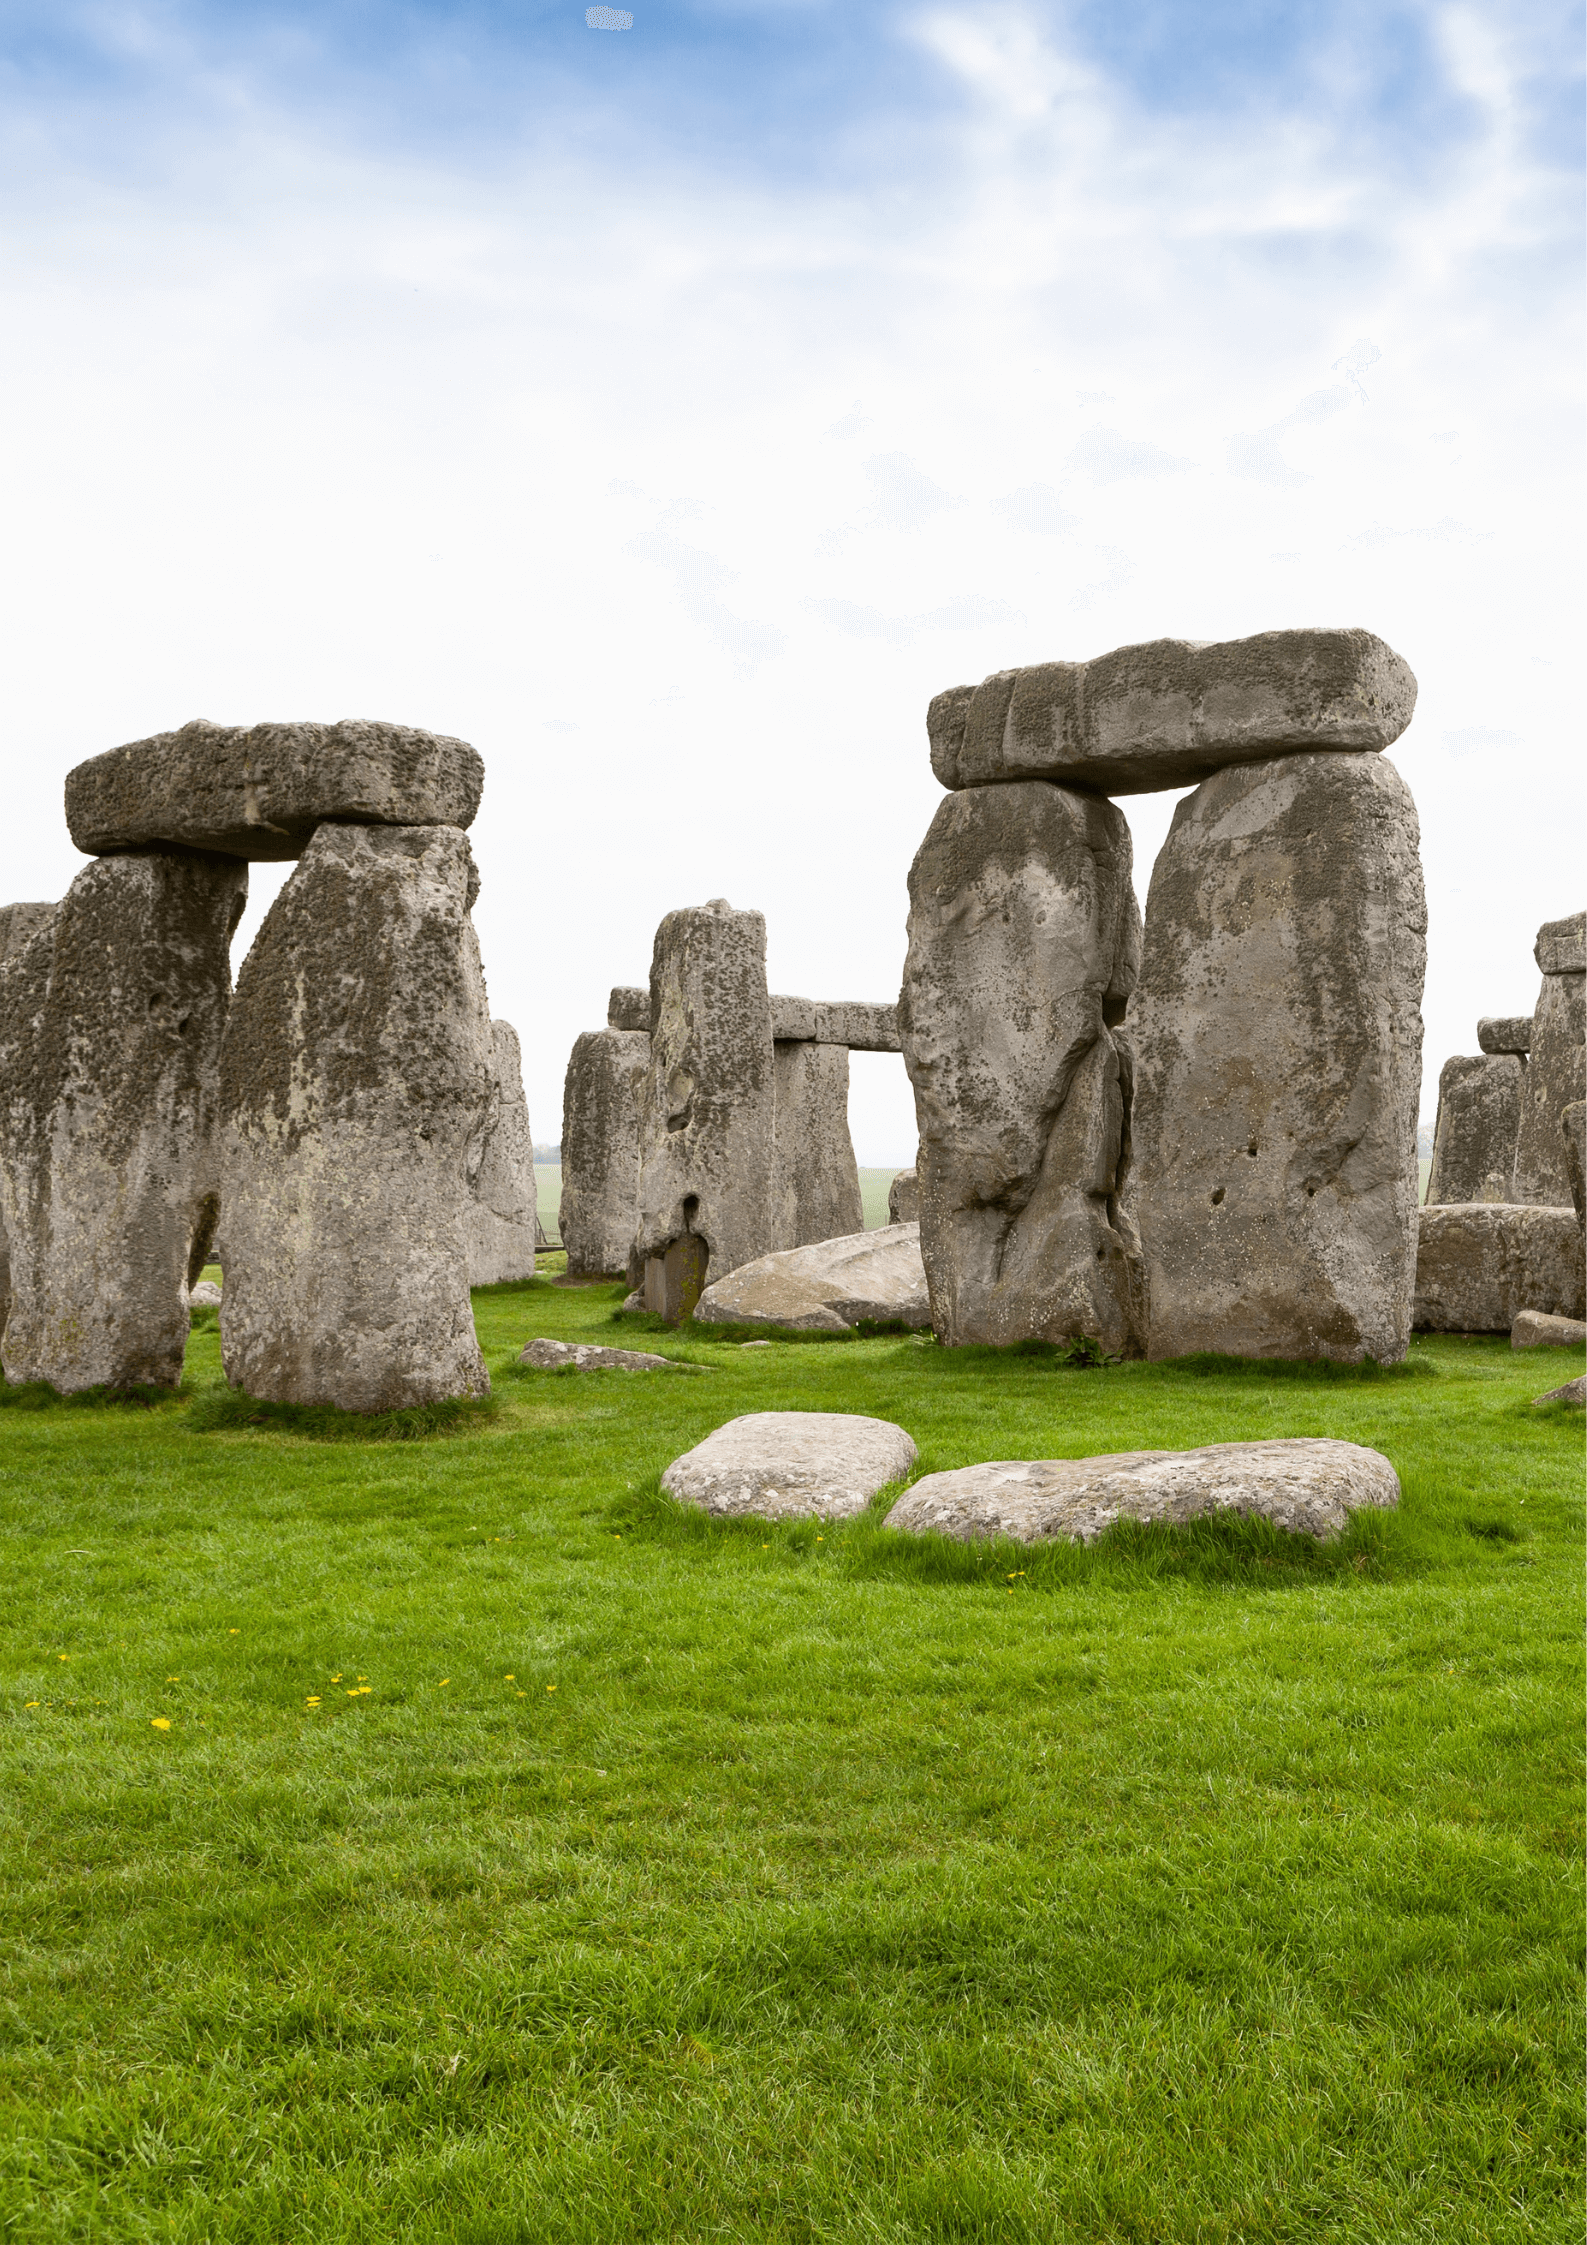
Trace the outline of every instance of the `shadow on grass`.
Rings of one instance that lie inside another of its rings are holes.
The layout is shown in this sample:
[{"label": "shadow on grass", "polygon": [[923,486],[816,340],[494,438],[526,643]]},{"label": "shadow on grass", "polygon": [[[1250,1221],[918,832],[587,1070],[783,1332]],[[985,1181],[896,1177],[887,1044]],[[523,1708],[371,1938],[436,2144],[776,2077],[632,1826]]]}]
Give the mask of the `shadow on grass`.
[{"label": "shadow on grass", "polygon": [[1007,1537],[963,1542],[936,1533],[916,1534],[888,1529],[884,1520],[905,1484],[881,1491],[864,1514],[836,1522],[815,1519],[776,1523],[757,1518],[725,1519],[668,1498],[657,1479],[611,1506],[607,1524],[616,1532],[673,1548],[759,1546],[793,1563],[811,1561],[820,1552],[848,1578],[1035,1592],[1069,1589],[1092,1583],[1123,1589],[1152,1587],[1168,1581],[1273,1588],[1349,1576],[1383,1578],[1390,1562],[1392,1514],[1369,1508],[1354,1515],[1338,1538],[1324,1543],[1279,1528],[1265,1518],[1225,1514],[1180,1525],[1119,1522],[1092,1543],[1023,1544]]},{"label": "shadow on grass", "polygon": [[263,1432],[319,1442],[408,1442],[481,1431],[500,1410],[495,1396],[450,1398],[429,1404],[370,1414],[346,1411],[330,1405],[306,1406],[257,1400],[236,1389],[216,1385],[198,1391],[187,1421],[195,1432]]},{"label": "shadow on grass", "polygon": [[186,1402],[194,1390],[186,1381],[175,1387],[144,1385],[121,1387],[96,1387],[63,1394],[44,1382],[29,1382],[16,1385],[0,1382],[0,1407],[22,1411],[143,1409],[148,1410]]}]

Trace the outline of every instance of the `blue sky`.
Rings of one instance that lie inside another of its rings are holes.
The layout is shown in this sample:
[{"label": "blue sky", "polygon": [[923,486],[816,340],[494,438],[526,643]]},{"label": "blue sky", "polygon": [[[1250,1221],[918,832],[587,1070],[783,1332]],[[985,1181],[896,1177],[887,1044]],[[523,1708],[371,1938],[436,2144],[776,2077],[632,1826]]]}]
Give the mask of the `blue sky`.
[{"label": "blue sky", "polygon": [[[1421,803],[1432,912],[1428,1061],[1471,1048],[1475,1013],[1529,1007],[1536,922],[1577,907],[1582,758],[1571,649],[1579,606],[1580,21],[1575,9],[1484,4],[1365,6],[635,4],[631,32],[589,32],[581,5],[66,5],[0,13],[0,263],[15,342],[5,357],[7,714],[14,764],[6,894],[60,893],[76,866],[59,821],[59,779],[77,757],[189,717],[375,713],[468,734],[487,757],[480,918],[494,1006],[522,1031],[537,1133],[554,1136],[564,1055],[613,982],[641,979],[661,911],[715,893],[767,910],[775,984],[817,995],[890,996],[903,953],[904,874],[935,801],[921,722],[931,692],[995,668],[1170,633],[1207,638],[1297,621],[1366,622],[1403,649],[1423,682],[1419,718],[1397,756]],[[909,1106],[895,1065],[857,1068],[854,1115],[862,1157],[908,1156]],[[1170,801],[1129,804],[1142,894]]]}]

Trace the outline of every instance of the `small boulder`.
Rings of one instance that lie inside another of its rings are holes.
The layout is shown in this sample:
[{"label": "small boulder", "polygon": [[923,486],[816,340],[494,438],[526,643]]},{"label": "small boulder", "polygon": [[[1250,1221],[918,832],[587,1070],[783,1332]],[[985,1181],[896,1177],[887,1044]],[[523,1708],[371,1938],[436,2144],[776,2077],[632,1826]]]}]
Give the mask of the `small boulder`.
[{"label": "small boulder", "polygon": [[899,1223],[767,1255],[746,1264],[706,1288],[694,1309],[695,1321],[778,1325],[803,1330],[846,1331],[862,1320],[928,1329],[931,1317],[917,1223]]},{"label": "small boulder", "polygon": [[1587,1345],[1587,1321],[1527,1310],[1520,1313],[1513,1322],[1510,1338],[1513,1349],[1549,1346],[1578,1348]]},{"label": "small boulder", "polygon": [[661,1370],[685,1372],[704,1371],[707,1367],[688,1365],[654,1354],[583,1344],[569,1344],[546,1338],[530,1340],[517,1361],[532,1368],[547,1371],[618,1369],[638,1371]]},{"label": "small boulder", "polygon": [[913,1533],[935,1532],[966,1541],[1003,1536],[1026,1544],[1052,1540],[1091,1543],[1121,1519],[1178,1524],[1224,1512],[1266,1517],[1279,1527],[1324,1541],[1338,1534],[1357,1508],[1397,1506],[1401,1489],[1390,1462],[1375,1450],[1332,1439],[1284,1439],[1211,1445],[1198,1450],[1119,1453],[1069,1460],[1002,1461],[928,1475],[906,1492],[888,1513],[887,1526]]},{"label": "small boulder", "polygon": [[919,1214],[919,1184],[917,1168],[912,1167],[898,1172],[889,1187],[888,1200],[890,1224],[918,1223]]},{"label": "small boulder", "polygon": [[904,1477],[916,1462],[917,1448],[906,1432],[892,1422],[855,1414],[811,1412],[761,1412],[732,1419],[672,1463],[661,1476],[661,1487],[676,1499],[723,1517],[752,1516],[772,1520],[805,1518],[840,1519],[861,1513],[878,1490]]},{"label": "small boulder", "polygon": [[1533,1399],[1534,1407],[1554,1403],[1576,1408],[1587,1408],[1587,1374],[1573,1380],[1558,1388]]},{"label": "small boulder", "polygon": [[223,1299],[221,1286],[212,1281],[200,1280],[188,1292],[188,1305],[190,1310],[207,1307],[220,1308]]}]

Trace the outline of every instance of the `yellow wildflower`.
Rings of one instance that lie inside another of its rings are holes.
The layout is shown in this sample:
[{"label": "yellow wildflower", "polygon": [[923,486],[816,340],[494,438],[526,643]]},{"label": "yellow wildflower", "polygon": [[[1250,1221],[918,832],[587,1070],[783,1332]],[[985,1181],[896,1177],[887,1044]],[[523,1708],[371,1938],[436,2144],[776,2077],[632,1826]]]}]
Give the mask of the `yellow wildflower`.
[{"label": "yellow wildflower", "polygon": [[558,1687],[554,1682],[553,1684],[548,1684],[546,1688],[548,1692],[555,1692]]},{"label": "yellow wildflower", "polygon": [[169,1719],[164,1717],[151,1718],[151,1726],[163,1731],[168,1730],[172,1727]]},{"label": "yellow wildflower", "polygon": [[312,1707],[322,1704],[319,1696],[311,1695],[306,1700],[305,1705]]},{"label": "yellow wildflower", "polygon": [[450,1684],[451,1680],[449,1677],[440,1680],[440,1685],[444,1687]]}]

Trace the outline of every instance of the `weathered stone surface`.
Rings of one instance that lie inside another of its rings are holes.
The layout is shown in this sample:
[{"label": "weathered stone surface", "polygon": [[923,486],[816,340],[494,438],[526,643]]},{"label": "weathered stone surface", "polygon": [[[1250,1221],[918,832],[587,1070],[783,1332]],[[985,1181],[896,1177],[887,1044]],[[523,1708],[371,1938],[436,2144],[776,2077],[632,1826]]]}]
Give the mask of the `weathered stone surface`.
[{"label": "weathered stone surface", "polygon": [[52,923],[59,906],[53,902],[19,902],[0,908],[0,966]]},{"label": "weathered stone surface", "polygon": [[216,1212],[219,1056],[230,991],[229,944],[246,900],[246,869],[234,859],[149,850],[94,863],[79,875],[58,907],[0,969],[0,1202],[10,1257],[10,1309],[2,1349],[7,1378],[45,1381],[64,1393],[98,1385],[173,1385],[179,1380],[189,1326],[187,1291],[206,1261]]},{"label": "weathered stone surface", "polygon": [[1587,1212],[1587,1198],[1584,1194],[1584,1172],[1587,1168],[1587,1102],[1576,1101],[1566,1107],[1561,1114],[1561,1131],[1565,1141],[1567,1166],[1575,1209],[1580,1223]]},{"label": "weathered stone surface", "polygon": [[531,1129],[523,1086],[520,1043],[512,1025],[496,1019],[487,1023],[493,1066],[488,1104],[464,1162],[469,1194],[463,1215],[470,1287],[524,1279],[534,1274],[538,1218]]},{"label": "weathered stone surface", "polygon": [[848,1121],[849,1055],[845,1046],[810,1042],[779,1042],[774,1045],[777,1208],[773,1238],[789,1247],[830,1240],[862,1229],[864,1222],[863,1202]]},{"label": "weathered stone surface", "polygon": [[647,987],[617,986],[610,990],[607,1027],[616,1031],[645,1033],[648,1038],[650,1011],[650,993]]},{"label": "weathered stone surface", "polygon": [[1409,1344],[1419,1177],[1415,1150],[1426,918],[1414,803],[1398,771],[1379,756],[1301,755],[1220,772],[1180,803],[1151,880],[1142,968],[1127,1027],[1135,1058],[1130,1164],[1122,1200],[1138,1231],[1149,1281],[1149,1355],[1161,1359],[1204,1350],[1240,1355],[1399,1361]]},{"label": "weathered stone surface", "polygon": [[1140,938],[1128,826],[1115,805],[1037,781],[957,792],[940,805],[910,872],[909,944],[897,1017],[916,1103],[921,1240],[937,1338],[950,1345],[1091,1334],[1113,1353],[1136,1352],[1132,1243],[1117,1225],[1115,1197],[1124,1108],[1120,1053],[1112,1034],[1134,980]]},{"label": "weathered stone surface", "polygon": [[1420,1210],[1414,1325],[1424,1330],[1509,1333],[1522,1310],[1537,1310],[1553,1316],[1580,1318],[1584,1313],[1582,1237],[1574,1209],[1528,1205],[1467,1204],[1450,1207],[1429,1205]]},{"label": "weathered stone surface", "polygon": [[461,740],[380,721],[347,719],[335,723],[287,722],[228,728],[202,720],[98,755],[75,767],[66,778],[66,818],[74,844],[87,854],[117,851],[161,842],[260,860],[298,859],[320,821],[468,828],[476,814],[483,786],[483,765],[475,749]]},{"label": "weathered stone surface", "polygon": [[890,1185],[888,1195],[889,1220],[893,1225],[919,1222],[919,1189],[917,1168],[911,1167],[898,1173]]},{"label": "weathered stone surface", "polygon": [[1579,912],[1566,918],[1542,924],[1533,949],[1539,972],[1545,975],[1564,974],[1582,974],[1587,971],[1587,912]]},{"label": "weathered stone surface", "polygon": [[1185,1452],[1147,1451],[1075,1459],[998,1462],[924,1476],[888,1512],[887,1526],[915,1533],[936,1532],[964,1540],[1003,1536],[1024,1543],[1058,1540],[1090,1543],[1122,1519],[1177,1524],[1222,1513],[1265,1517],[1284,1529],[1326,1541],[1341,1532],[1352,1512],[1366,1507],[1393,1508],[1400,1498],[1398,1478],[1388,1460],[1375,1450],[1332,1439],[1286,1439],[1213,1445]]},{"label": "weathered stone surface", "polygon": [[1189,785],[1231,765],[1268,761],[1284,753],[1381,751],[1402,734],[1414,711],[1417,684],[1405,661],[1371,632],[1344,629],[1276,631],[1216,644],[1165,639],[1126,647],[1088,662],[1043,664],[992,674],[978,687],[953,688],[932,702],[927,718],[933,768],[944,787],[957,788],[1022,779],[1043,779],[1115,795]]},{"label": "weathered stone surface", "polygon": [[650,1064],[650,1039],[644,1031],[610,1030],[584,1033],[575,1042],[565,1078],[561,1146],[560,1236],[566,1248],[568,1275],[617,1276],[626,1271],[638,1220],[641,1102]]},{"label": "weathered stone surface", "polygon": [[1575,1408],[1587,1408],[1587,1375],[1583,1375],[1559,1387],[1533,1399],[1534,1405],[1560,1404]]},{"label": "weathered stone surface", "polygon": [[520,1354],[519,1361],[533,1368],[550,1371],[615,1369],[645,1371],[702,1372],[710,1368],[686,1364],[655,1354],[583,1344],[569,1344],[546,1338],[531,1340]]},{"label": "weathered stone surface", "polygon": [[1514,1053],[1450,1058],[1441,1071],[1433,1157],[1426,1196],[1430,1203],[1504,1202],[1510,1199],[1522,1098],[1524,1064]]},{"label": "weathered stone surface", "polygon": [[877,1491],[908,1473],[917,1458],[916,1446],[905,1430],[886,1420],[851,1414],[805,1412],[768,1412],[745,1415],[728,1422],[668,1466],[660,1485],[678,1500],[726,1517],[750,1515],[774,1520],[812,1517],[838,1520],[862,1512]]},{"label": "weathered stone surface", "polygon": [[929,1327],[931,1316],[917,1223],[903,1223],[774,1253],[747,1264],[705,1289],[694,1312],[697,1322],[761,1323],[811,1330],[848,1330],[861,1321]]},{"label": "weathered stone surface", "polygon": [[1512,1350],[1544,1346],[1581,1347],[1587,1344],[1587,1321],[1527,1310],[1519,1314],[1512,1325],[1510,1338]]},{"label": "weathered stone surface", "polygon": [[456,826],[322,825],[268,914],[240,974],[222,1057],[225,1152],[219,1257],[225,1270],[222,1349],[228,1380],[255,1397],[372,1412],[488,1390],[488,1382],[468,1296],[466,1162],[494,1096],[496,1060],[469,912],[477,884],[467,841]]},{"label": "weathered stone surface", "polygon": [[790,995],[772,994],[770,1000],[774,1038],[779,1042],[806,1041],[843,1046],[850,1050],[900,1051],[896,1004],[865,1001],[817,1001]]},{"label": "weathered stone surface", "polygon": [[1485,1054],[1505,1054],[1526,1055],[1530,1048],[1532,1021],[1530,1016],[1516,1017],[1484,1017],[1478,1020],[1477,1032],[1480,1049]]},{"label": "weathered stone surface", "polygon": [[1573,1197],[1568,1146],[1560,1125],[1565,1109],[1587,1097],[1587,975],[1581,967],[1583,914],[1573,919],[1545,924],[1540,930],[1534,952],[1544,974],[1533,1019],[1517,1144],[1512,1199],[1520,1203],[1560,1205]]},{"label": "weathered stone surface", "polygon": [[687,1315],[696,1278],[717,1278],[777,1246],[776,1064],[765,970],[764,917],[716,901],[666,914],[656,932],[651,975],[651,1056],[641,1098],[639,1217],[629,1264],[629,1276],[669,1319]]},{"label": "weathered stone surface", "polygon": [[220,1308],[223,1298],[222,1286],[212,1281],[201,1280],[189,1289],[187,1298],[190,1310],[208,1307]]}]

